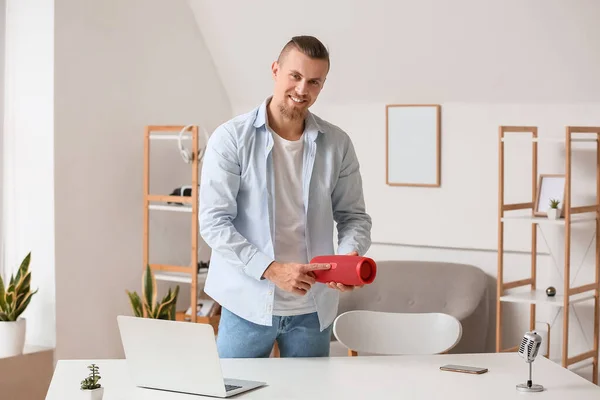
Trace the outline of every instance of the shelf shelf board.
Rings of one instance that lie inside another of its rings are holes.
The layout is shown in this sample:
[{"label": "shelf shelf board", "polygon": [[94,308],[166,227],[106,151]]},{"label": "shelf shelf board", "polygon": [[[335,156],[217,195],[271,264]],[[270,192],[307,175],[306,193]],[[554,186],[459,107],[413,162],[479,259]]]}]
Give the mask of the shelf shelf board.
[{"label": "shelf shelf board", "polygon": [[[558,137],[552,138],[550,137],[546,138],[541,138],[537,137],[539,138],[532,138],[532,142],[551,143],[565,143],[567,139]],[[590,143],[597,142],[597,138],[571,138],[571,142],[586,143]]]},{"label": "shelf shelf board", "polygon": [[[533,138],[529,137],[532,142],[545,143],[566,143],[566,138],[556,137]],[[597,138],[571,138],[571,142],[586,143],[592,143],[597,142]],[[502,138],[503,143],[511,140],[506,138]]]},{"label": "shelf shelf board", "polygon": [[[179,135],[175,133],[171,134],[155,134],[151,133],[149,137],[152,140],[178,140],[179,136]],[[184,140],[191,140],[192,136],[188,133],[184,133],[181,139]]]},{"label": "shelf shelf board", "polygon": [[[191,283],[192,279],[190,274],[181,272],[156,271],[155,270],[154,275],[156,280],[165,281],[184,283]],[[202,271],[198,273],[198,283],[204,283],[207,275],[207,271]]]},{"label": "shelf shelf board", "polygon": [[180,212],[186,212],[191,213],[193,208],[189,205],[181,205],[159,204],[151,204],[147,207],[151,210],[167,211]]},{"label": "shelf shelf board", "polygon": [[[563,218],[556,220],[549,219],[546,217],[539,217],[528,215],[522,215],[518,216],[506,216],[502,218],[502,222],[510,222],[515,221],[522,222],[526,222],[538,224],[561,225],[565,225],[566,220]],[[588,214],[575,214],[571,216],[571,224],[582,223],[596,220],[596,216],[593,212]]]},{"label": "shelf shelf board", "polygon": [[[539,304],[544,304],[559,307],[564,307],[564,296],[558,294],[552,297],[547,296],[544,290],[531,290],[528,291],[513,293],[501,296],[499,301],[516,303]],[[594,293],[593,292],[583,293],[571,296],[570,300],[570,304],[581,302],[594,298]]]}]

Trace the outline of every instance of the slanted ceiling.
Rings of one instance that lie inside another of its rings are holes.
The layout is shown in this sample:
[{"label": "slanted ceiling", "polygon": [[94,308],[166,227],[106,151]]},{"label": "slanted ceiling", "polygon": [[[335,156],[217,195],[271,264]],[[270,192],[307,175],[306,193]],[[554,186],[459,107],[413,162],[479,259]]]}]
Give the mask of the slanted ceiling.
[{"label": "slanted ceiling", "polygon": [[592,0],[506,0],[493,2],[477,0],[388,0],[305,0],[301,2],[274,0],[241,1],[188,0],[234,109],[244,108],[262,100],[272,89],[270,66],[285,42],[295,34],[311,34],[320,38],[331,50],[332,68],[319,102],[334,104],[444,102],[559,102],[600,102],[600,23],[600,1]]}]

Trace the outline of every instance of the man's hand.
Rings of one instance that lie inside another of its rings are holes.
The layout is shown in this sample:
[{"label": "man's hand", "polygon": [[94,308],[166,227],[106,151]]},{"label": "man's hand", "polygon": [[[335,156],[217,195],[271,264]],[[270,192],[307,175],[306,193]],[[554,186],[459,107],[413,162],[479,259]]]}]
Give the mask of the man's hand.
[{"label": "man's hand", "polygon": [[330,264],[310,264],[284,263],[272,262],[263,274],[263,277],[275,283],[280,288],[285,291],[291,292],[302,296],[306,294],[310,289],[312,285],[316,282],[314,273],[311,271],[318,270],[326,270],[330,268]]},{"label": "man's hand", "polygon": [[[351,286],[333,282],[328,282],[327,284],[330,288],[339,290],[343,292],[350,291],[354,290],[354,288],[360,288],[364,286],[364,285]],[[354,256],[359,256],[358,252],[354,251],[352,252],[347,254],[347,255]]]}]

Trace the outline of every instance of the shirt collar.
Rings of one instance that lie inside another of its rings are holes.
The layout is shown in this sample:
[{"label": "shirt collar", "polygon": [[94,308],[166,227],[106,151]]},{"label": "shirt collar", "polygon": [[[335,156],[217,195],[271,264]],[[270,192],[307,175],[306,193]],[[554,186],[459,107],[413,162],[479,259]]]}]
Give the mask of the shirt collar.
[{"label": "shirt collar", "polygon": [[[318,133],[324,133],[316,119],[314,115],[308,110],[305,120],[305,127],[304,131],[310,139],[314,141],[318,135]],[[266,124],[267,113],[266,108],[272,96],[267,97],[259,107],[257,111],[256,117],[254,123],[254,127],[259,128]]]}]

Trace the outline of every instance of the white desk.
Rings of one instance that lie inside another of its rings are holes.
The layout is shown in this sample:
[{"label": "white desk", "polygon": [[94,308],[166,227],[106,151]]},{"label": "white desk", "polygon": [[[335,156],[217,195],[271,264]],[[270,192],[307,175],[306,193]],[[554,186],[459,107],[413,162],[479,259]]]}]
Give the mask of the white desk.
[{"label": "white desk", "polygon": [[[533,367],[533,382],[542,384],[546,390],[540,393],[522,393],[515,390],[515,385],[526,381],[528,373],[527,364],[515,353],[490,354],[380,357],[340,357],[305,359],[272,358],[266,359],[226,359],[221,361],[225,377],[265,381],[269,386],[232,397],[236,399],[329,399],[366,399],[370,400],[389,399],[465,400],[547,399],[565,400],[572,398],[579,400],[600,400],[600,388],[576,374],[543,357],[537,357]],[[194,400],[205,397],[135,388],[130,381],[125,360],[97,360],[102,377],[101,382],[105,388],[104,400]],[[92,362],[88,360],[65,360],[58,362],[46,400],[68,400],[80,398],[79,383],[88,373],[86,366]],[[440,371],[439,367],[444,364],[460,364],[487,367],[490,371],[482,375],[475,375]]]}]

